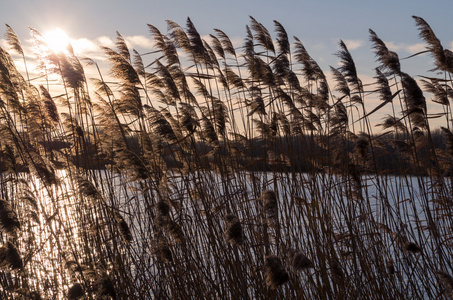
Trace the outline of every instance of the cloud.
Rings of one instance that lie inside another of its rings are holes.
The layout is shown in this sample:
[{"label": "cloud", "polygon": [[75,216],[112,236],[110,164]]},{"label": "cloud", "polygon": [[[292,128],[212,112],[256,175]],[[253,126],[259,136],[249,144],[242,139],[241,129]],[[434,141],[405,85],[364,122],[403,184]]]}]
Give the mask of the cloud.
[{"label": "cloud", "polygon": [[134,48],[138,47],[148,49],[152,49],[154,44],[152,40],[149,38],[144,36],[138,35],[134,36],[130,36],[125,38],[125,39],[127,43],[130,48]]},{"label": "cloud", "polygon": [[363,47],[364,41],[362,40],[343,40],[343,41],[346,45],[349,51],[350,50],[354,50],[360,48],[362,45]]},{"label": "cloud", "polygon": [[426,44],[422,43],[418,43],[418,44],[409,45],[407,48],[407,51],[411,53],[416,53],[427,50],[426,49]]},{"label": "cloud", "polygon": [[[107,36],[102,36],[91,40],[86,38],[82,38],[74,40],[71,40],[71,42],[76,54],[82,56],[87,56],[92,58],[97,59],[103,60],[103,58],[101,46],[110,48],[116,50],[115,40]],[[132,50],[133,48],[150,49],[154,46],[153,41],[149,38],[142,36],[137,35],[135,36],[128,36],[124,38],[129,49]]]},{"label": "cloud", "polygon": [[403,43],[385,42],[386,45],[389,50],[397,52],[402,51],[404,51],[408,53],[413,54],[426,50],[426,45],[425,43],[407,44]]},{"label": "cloud", "polygon": [[114,41],[109,37],[105,36],[101,36],[97,38],[95,42],[97,44],[106,47],[113,48],[115,45]]},{"label": "cloud", "polygon": [[4,49],[9,49],[9,46],[6,40],[7,39],[0,39],[0,47]]},{"label": "cloud", "polygon": [[99,45],[97,45],[92,41],[88,39],[84,38],[82,38],[75,40],[71,40],[71,43],[76,54],[85,54],[89,53],[96,52],[99,50]]}]

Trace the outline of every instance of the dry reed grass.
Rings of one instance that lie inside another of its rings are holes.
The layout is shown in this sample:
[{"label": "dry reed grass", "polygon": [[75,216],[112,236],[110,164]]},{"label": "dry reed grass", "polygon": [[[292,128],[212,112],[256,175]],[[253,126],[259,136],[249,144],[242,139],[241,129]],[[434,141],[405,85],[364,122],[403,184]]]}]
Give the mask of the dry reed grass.
[{"label": "dry reed grass", "polygon": [[[428,299],[452,297],[451,258],[453,135],[450,130],[452,89],[451,51],[444,49],[429,25],[421,18],[413,17],[440,76],[418,80],[403,71],[397,53],[390,51],[374,30],[369,32],[377,62],[374,89],[363,87],[352,56],[342,40],[338,47],[339,68],[329,68],[335,81],[331,83],[297,37],[292,45],[282,24],[275,22],[275,36],[252,17],[242,47],[235,47],[225,32],[216,28],[206,41],[189,18],[185,28],[168,20],[169,34],[162,34],[154,25],[148,25],[156,50],[145,55],[129,49],[123,37],[117,32],[116,49],[101,48],[111,65],[110,81],[93,60],[80,61],[72,52],[55,54],[49,51],[40,33],[31,28],[38,52],[37,59],[46,81],[50,72],[59,77],[63,95],[53,96],[56,91],[17,71],[12,55],[18,55],[26,66],[28,60],[18,37],[8,25],[5,34],[12,54],[0,48],[0,198],[0,296],[5,299],[207,299]],[[438,106],[446,125],[438,130],[429,127],[431,100]],[[369,120],[390,105],[394,114],[383,116],[379,134],[374,133]],[[99,72],[99,78],[87,83],[83,63]],[[364,106],[368,98],[374,96],[383,102],[373,109]]]}]

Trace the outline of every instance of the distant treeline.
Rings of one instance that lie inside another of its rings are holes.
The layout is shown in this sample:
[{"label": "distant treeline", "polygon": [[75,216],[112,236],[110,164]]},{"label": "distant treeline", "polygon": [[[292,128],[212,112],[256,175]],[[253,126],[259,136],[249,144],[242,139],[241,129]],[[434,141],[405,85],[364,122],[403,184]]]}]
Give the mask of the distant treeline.
[{"label": "distant treeline", "polygon": [[[222,155],[222,159],[227,159],[246,171],[304,172],[321,171],[335,166],[333,156],[338,155],[338,150],[329,152],[318,144],[315,140],[323,138],[306,135],[297,135],[293,136],[280,136],[270,139],[255,138],[249,140],[245,139],[219,143],[219,147],[215,149],[207,143],[200,141],[196,143],[196,152],[186,155],[196,155],[199,160],[199,167],[209,171],[218,162],[218,155]],[[345,144],[344,151],[352,156],[360,154],[363,158],[358,165],[361,172],[370,173],[401,174],[413,174],[428,175],[425,169],[415,168],[410,159],[410,147],[404,141],[410,137],[389,132],[371,137],[373,144],[373,149],[361,139],[352,139]],[[74,164],[87,169],[105,169],[114,162],[105,154],[96,153],[94,146],[88,143],[84,146],[85,151],[73,156],[72,160]],[[445,173],[448,168],[448,160],[445,155],[447,144],[445,136],[440,129],[431,130],[433,145],[439,155],[438,159],[445,158],[439,163]],[[162,146],[167,149],[164,159],[169,169],[178,170],[184,166],[183,162],[174,156],[174,151],[184,151],[176,144]],[[42,143],[43,148],[50,152],[73,147],[69,143],[58,141]],[[425,164],[434,163],[430,160],[426,161],[426,143],[420,143],[417,149],[417,158]],[[137,136],[128,137],[128,142],[136,156],[142,155]],[[5,171],[9,161],[7,152],[3,151],[0,157],[0,170]],[[63,165],[57,160],[52,161],[56,167]],[[22,166],[22,170],[26,170],[26,166]]]}]

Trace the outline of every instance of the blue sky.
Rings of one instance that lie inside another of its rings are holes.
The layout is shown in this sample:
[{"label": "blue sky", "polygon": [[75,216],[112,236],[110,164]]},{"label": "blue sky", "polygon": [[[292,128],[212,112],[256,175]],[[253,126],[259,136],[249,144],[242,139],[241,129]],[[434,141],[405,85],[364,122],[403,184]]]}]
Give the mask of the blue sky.
[{"label": "blue sky", "polygon": [[322,0],[312,1],[261,1],[253,0],[249,1],[185,0],[171,0],[163,1],[141,0],[124,1],[112,0],[81,0],[77,1],[51,0],[38,1],[22,0],[3,3],[0,12],[0,19],[11,26],[21,36],[28,37],[27,27],[30,26],[42,32],[59,26],[72,37],[94,39],[100,36],[114,36],[117,29],[123,36],[136,35],[148,35],[146,23],[151,23],[165,32],[166,28],[165,20],[170,19],[184,26],[186,18],[190,17],[202,35],[212,33],[213,28],[223,29],[230,37],[244,37],[245,25],[249,23],[249,14],[272,30],[272,20],[278,20],[287,30],[290,35],[296,35],[303,41],[315,43],[334,44],[340,39],[368,40],[368,28],[372,28],[385,40],[410,44],[420,42],[411,15],[423,17],[431,25],[442,40],[449,43],[453,40],[449,35],[450,27],[450,14],[453,7],[453,1],[423,1],[419,0],[405,1]]},{"label": "blue sky", "polygon": [[[309,52],[323,68],[336,63],[336,59],[332,54],[337,51],[337,44],[340,39],[345,40],[358,63],[359,71],[365,72],[374,65],[374,59],[368,40],[368,29],[371,28],[403,57],[420,48],[421,41],[411,15],[416,15],[424,18],[433,28],[445,47],[451,48],[453,36],[450,32],[451,24],[449,15],[453,8],[453,1],[423,1],[419,0],[391,1],[335,0],[299,1],[292,0],[274,1],[237,1],[197,0],[193,1],[175,0],[160,1],[144,0],[121,1],[115,0],[81,0],[77,1],[51,0],[38,1],[22,0],[6,2],[0,11],[0,19],[11,26],[23,41],[29,38],[28,25],[43,33],[60,26],[72,39],[86,39],[100,44],[99,37],[104,36],[114,39],[117,30],[125,37],[149,38],[146,24],[151,24],[166,32],[166,18],[184,26],[187,17],[191,18],[201,35],[213,34],[213,28],[219,28],[239,42],[245,35],[245,27],[249,22],[249,16],[252,16],[273,32],[273,20],[279,21],[286,29],[289,35],[300,38]],[[138,42],[130,46],[139,48]]]},{"label": "blue sky", "polygon": [[[307,1],[285,0],[280,1],[254,0],[245,1],[233,0],[228,1],[206,0],[169,0],[165,1],[139,0],[122,1],[116,0],[81,0],[77,1],[53,0],[36,1],[28,0],[4,2],[0,11],[0,20],[14,29],[26,47],[29,36],[28,25],[43,33],[58,27],[65,31],[74,41],[75,48],[79,48],[81,54],[96,59],[103,59],[99,53],[99,45],[114,47],[113,43],[117,30],[123,35],[132,47],[144,52],[151,46],[150,37],[146,24],[151,24],[159,28],[162,33],[166,32],[166,18],[174,21],[184,27],[189,16],[201,35],[206,36],[212,33],[214,28],[221,29],[240,46],[245,35],[245,26],[250,24],[249,16],[253,16],[273,33],[273,20],[279,21],[285,28],[290,36],[297,36],[325,72],[329,72],[329,65],[337,66],[339,60],[333,55],[338,49],[338,43],[341,38],[349,48],[355,60],[359,72],[364,82],[371,80],[376,66],[374,55],[370,48],[368,29],[373,29],[389,48],[397,52],[401,58],[425,49],[423,42],[419,37],[412,15],[420,16],[429,23],[445,48],[453,49],[452,23],[450,14],[453,9],[453,0],[428,1],[424,0],[378,1],[352,0],[327,0]],[[424,74],[433,67],[432,59],[427,54],[423,57],[417,57],[403,62],[403,71],[413,75]]]}]

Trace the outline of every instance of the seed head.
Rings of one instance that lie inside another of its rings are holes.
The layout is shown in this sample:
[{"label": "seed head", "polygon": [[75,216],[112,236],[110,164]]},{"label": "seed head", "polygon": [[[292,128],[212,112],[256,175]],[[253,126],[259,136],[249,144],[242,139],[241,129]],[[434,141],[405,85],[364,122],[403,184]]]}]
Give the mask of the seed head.
[{"label": "seed head", "polygon": [[268,286],[274,289],[281,285],[285,283],[289,280],[289,276],[287,272],[284,268],[280,259],[275,255],[268,255],[265,260],[265,269],[266,279]]},{"label": "seed head", "polygon": [[242,245],[243,243],[243,235],[242,226],[239,219],[234,215],[230,214],[226,216],[226,223],[225,238],[228,243],[230,243],[235,246]]},{"label": "seed head", "polygon": [[313,264],[311,260],[300,251],[294,249],[290,249],[289,252],[289,256],[291,263],[291,264],[295,270],[300,270],[313,267]]}]

